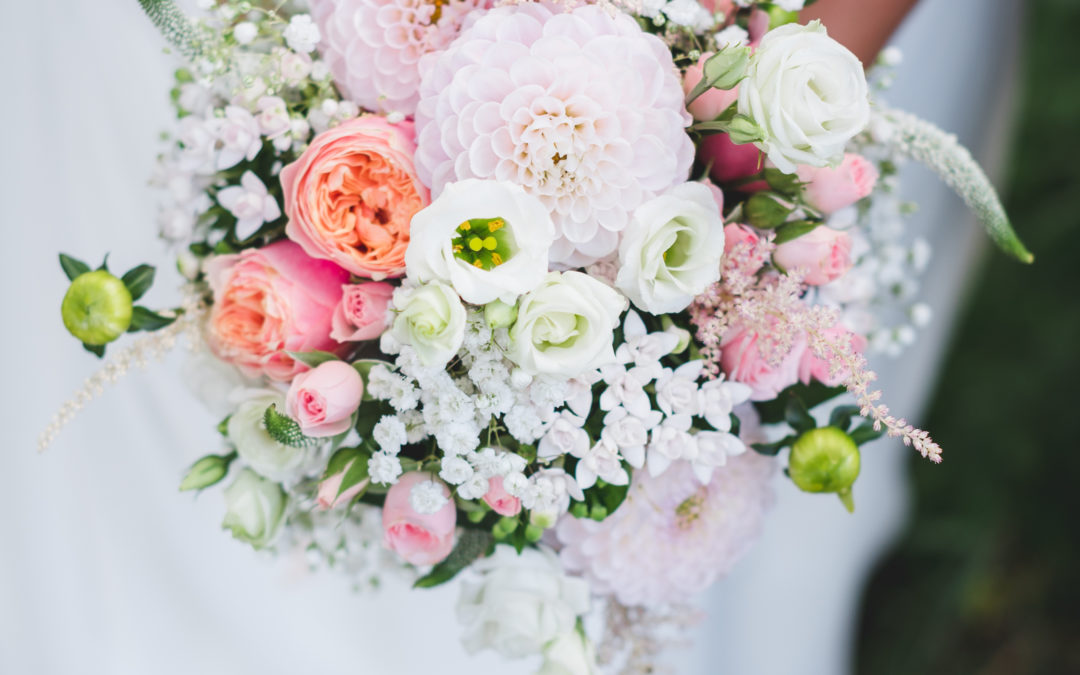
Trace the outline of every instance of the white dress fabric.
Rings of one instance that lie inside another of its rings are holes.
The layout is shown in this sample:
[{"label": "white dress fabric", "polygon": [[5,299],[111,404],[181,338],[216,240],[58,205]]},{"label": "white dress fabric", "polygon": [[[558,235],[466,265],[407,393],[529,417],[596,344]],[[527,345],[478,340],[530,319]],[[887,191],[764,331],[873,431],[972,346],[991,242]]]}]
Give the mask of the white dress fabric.
[{"label": "white dress fabric", "polygon": [[[223,449],[214,418],[180,384],[183,353],[129,375],[86,409],[43,456],[35,453],[36,436],[62,402],[99,364],[62,330],[58,306],[67,284],[55,259],[60,250],[96,264],[107,251],[114,271],[144,262],[159,263],[159,280],[144,302],[160,308],[176,302],[179,280],[155,235],[156,194],[146,185],[160,147],[159,132],[171,125],[167,94],[174,62],[134,0],[103,3],[38,0],[8,4],[0,31],[7,96],[0,108],[5,153],[0,168],[0,217],[4,234],[1,343],[7,377],[0,412],[6,436],[0,468],[0,503],[0,673],[53,675],[205,675],[340,671],[376,674],[531,673],[537,662],[507,664],[489,654],[465,656],[453,610],[457,587],[411,592],[391,580],[381,594],[357,595],[335,574],[308,575],[302,558],[270,559],[234,541],[219,527],[223,506],[219,489],[196,498],[176,491],[184,470],[197,457]],[[847,673],[861,582],[904,518],[903,450],[884,442],[865,450],[855,516],[848,517],[834,498],[805,495],[778,479],[778,503],[760,543],[730,577],[704,599],[710,616],[692,649],[675,655],[676,672],[808,675]],[[992,102],[1000,98],[1016,24],[1013,0],[924,0],[898,38],[907,58],[889,100],[955,131],[977,149],[990,139]],[[893,409],[915,413],[929,386],[978,239],[959,203],[922,172],[909,172],[907,193],[922,202],[919,224],[933,240],[936,255],[926,286],[936,322],[902,361],[880,367]],[[952,461],[971,461],[955,447]]]}]

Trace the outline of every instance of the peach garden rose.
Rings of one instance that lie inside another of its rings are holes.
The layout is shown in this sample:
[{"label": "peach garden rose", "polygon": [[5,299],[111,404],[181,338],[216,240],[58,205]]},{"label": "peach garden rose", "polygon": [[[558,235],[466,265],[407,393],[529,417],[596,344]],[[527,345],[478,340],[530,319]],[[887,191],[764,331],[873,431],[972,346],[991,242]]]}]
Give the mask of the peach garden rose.
[{"label": "peach garden rose", "polygon": [[413,215],[430,203],[429,192],[416,175],[413,165],[414,146],[412,122],[390,124],[383,116],[367,115],[342,124],[318,135],[300,158],[282,169],[280,178],[284,193],[285,211],[289,219],[285,233],[311,256],[331,260],[357,276],[377,280],[404,275],[404,255],[409,243],[409,226]]}]

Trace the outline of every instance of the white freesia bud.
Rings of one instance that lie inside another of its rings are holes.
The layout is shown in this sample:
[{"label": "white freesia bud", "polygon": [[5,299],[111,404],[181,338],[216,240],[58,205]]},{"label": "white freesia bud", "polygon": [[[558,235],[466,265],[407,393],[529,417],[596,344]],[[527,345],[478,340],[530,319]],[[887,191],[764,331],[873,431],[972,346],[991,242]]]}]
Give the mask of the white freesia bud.
[{"label": "white freesia bud", "polygon": [[248,390],[244,395],[245,399],[238,405],[226,424],[226,433],[241,459],[256,472],[274,481],[288,481],[303,473],[312,459],[313,449],[291,447],[275,441],[266,430],[263,420],[265,412],[270,405],[276,405],[278,412],[285,412],[285,399],[283,395],[271,390]]},{"label": "white freesia bud", "polygon": [[711,192],[703,183],[690,182],[676,187],[666,194],[651,200],[636,209],[622,239],[619,250],[620,268],[615,283],[639,309],[655,314],[679,312],[684,309],[711,284],[719,280],[721,259],[724,252],[723,218]]},{"label": "white freesia bud", "polygon": [[247,543],[258,549],[263,548],[272,543],[279,531],[283,522],[287,497],[279,485],[260,477],[252,470],[245,468],[239,474],[234,482],[224,490],[226,512],[223,522],[223,527],[231,532],[234,538]]},{"label": "white freesia bud", "polygon": [[751,59],[746,78],[739,86],[738,112],[753,119],[764,132],[764,140],[756,144],[780,170],[786,173],[794,173],[797,165],[823,166],[841,161],[846,143],[868,125],[870,114],[868,89],[862,64],[850,51],[828,36],[825,27],[817,20],[805,26],[793,23],[776,28],[765,35]]},{"label": "white freesia bud", "polygon": [[440,282],[435,282],[417,287],[402,287],[396,290],[393,297],[393,305],[397,314],[392,327],[393,337],[400,343],[412,346],[425,366],[442,368],[456,354],[464,339],[466,312],[459,297],[452,288]]}]

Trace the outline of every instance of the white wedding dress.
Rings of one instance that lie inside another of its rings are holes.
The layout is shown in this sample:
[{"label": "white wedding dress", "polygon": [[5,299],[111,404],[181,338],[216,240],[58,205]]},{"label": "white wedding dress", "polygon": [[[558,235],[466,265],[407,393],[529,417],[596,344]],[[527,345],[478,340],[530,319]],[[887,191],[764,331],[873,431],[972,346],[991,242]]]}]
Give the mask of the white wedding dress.
[{"label": "white wedding dress", "polygon": [[[411,592],[392,583],[377,595],[356,595],[333,574],[308,575],[301,559],[271,560],[234,541],[220,528],[220,490],[196,498],[176,491],[183,471],[196,457],[222,449],[213,418],[179,383],[182,353],[127,377],[88,407],[43,456],[35,453],[36,436],[65,397],[99,364],[62,330],[58,305],[67,285],[55,258],[61,250],[96,264],[107,251],[114,270],[160,261],[159,281],[145,301],[162,307],[175,300],[178,280],[155,237],[155,193],[147,187],[160,131],[171,126],[167,94],[173,61],[134,0],[88,3],[65,0],[6,1],[0,37],[6,94],[0,108],[3,154],[0,166],[0,220],[4,228],[2,351],[6,376],[2,404],[3,449],[0,534],[0,672],[15,675],[159,675],[351,672],[374,674],[530,673],[536,662],[507,664],[489,654],[467,657],[460,646],[453,608],[457,587]],[[710,616],[691,649],[675,654],[676,673],[830,675],[848,672],[861,583],[901,524],[905,513],[904,460],[909,451],[883,441],[864,452],[864,472],[855,489],[857,513],[848,517],[834,498],[802,494],[778,478],[778,502],[762,540],[731,576],[703,599]],[[898,38],[907,58],[889,100],[959,133],[977,151],[994,146],[1002,129],[991,122],[1008,75],[1017,4],[1011,0],[924,0]],[[915,220],[934,242],[936,256],[924,288],[938,318],[902,362],[879,364],[892,407],[914,414],[928,391],[964,281],[981,245],[960,204],[924,172],[908,171],[907,194],[918,197],[923,211]],[[950,448],[952,461],[973,461],[969,448]]]}]

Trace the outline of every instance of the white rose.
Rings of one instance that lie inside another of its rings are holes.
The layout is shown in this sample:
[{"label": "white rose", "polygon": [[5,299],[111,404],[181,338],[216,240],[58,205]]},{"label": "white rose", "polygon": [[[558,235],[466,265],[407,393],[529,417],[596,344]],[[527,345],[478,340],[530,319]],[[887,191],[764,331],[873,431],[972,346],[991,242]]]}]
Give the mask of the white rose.
[{"label": "white rose", "polygon": [[823,166],[841,161],[846,143],[867,126],[870,113],[868,89],[862,64],[850,51],[828,36],[825,27],[817,20],[807,25],[787,24],[767,33],[750,60],[746,78],[739,86],[738,112],[751,118],[763,129],[765,138],[757,145],[780,170],[786,173],[794,173],[797,165]]},{"label": "white rose", "polygon": [[471,179],[447,185],[439,197],[413,217],[410,226],[410,242],[405,255],[408,277],[418,282],[440,281],[450,284],[465,302],[481,305],[498,299],[512,305],[517,297],[536,287],[548,271],[548,253],[554,239],[554,227],[548,211],[538,199],[526,193],[522,187],[508,182]]},{"label": "white rose", "polygon": [[223,527],[231,532],[234,538],[247,543],[259,550],[273,542],[277,535],[283,522],[287,497],[279,485],[262,478],[250,469],[244,468],[232,484],[224,490],[226,512],[223,522]]},{"label": "white rose", "polygon": [[595,652],[590,642],[577,632],[571,632],[558,637],[544,649],[544,661],[536,675],[592,675],[598,671],[595,656]]},{"label": "white rose", "polygon": [[627,300],[612,288],[580,272],[553,272],[548,274],[542,283],[520,299],[517,319],[509,332],[511,343],[507,356],[524,370],[534,374],[547,374],[574,377],[584,372],[615,361],[613,338],[621,314],[627,307]]},{"label": "white rose", "polygon": [[472,564],[472,570],[480,574],[480,578],[463,582],[457,608],[457,616],[466,629],[462,641],[467,651],[473,653],[489,647],[507,658],[517,658],[540,653],[549,642],[562,635],[573,631],[578,617],[589,609],[589,592],[587,582],[565,575],[556,556],[548,549],[525,548],[520,555],[510,546],[499,545],[492,556]]},{"label": "white rose", "polygon": [[667,193],[644,203],[635,210],[620,243],[619,251],[620,267],[615,283],[639,309],[655,314],[673,313],[684,309],[710,285],[720,279],[720,263],[724,250],[723,218],[709,188],[702,183],[690,182],[675,187]]},{"label": "white rose", "polygon": [[412,346],[425,366],[442,368],[456,354],[464,339],[466,312],[457,294],[448,286],[438,281],[418,287],[402,287],[396,290],[393,297],[393,304],[396,314],[392,327],[392,335],[398,342]]},{"label": "white rose", "polygon": [[266,409],[272,404],[277,406],[277,411],[284,414],[285,402],[283,394],[269,390],[246,390],[241,395],[243,399],[228,419],[226,433],[241,459],[257,473],[273,481],[288,481],[298,477],[308,469],[317,453],[312,448],[297,448],[279,443],[272,438],[266,430],[263,421]]}]

